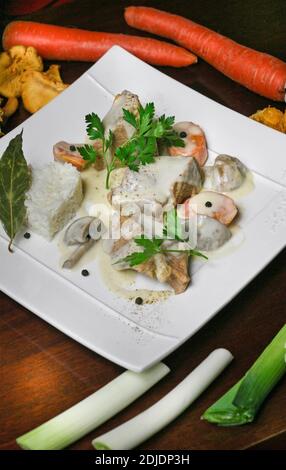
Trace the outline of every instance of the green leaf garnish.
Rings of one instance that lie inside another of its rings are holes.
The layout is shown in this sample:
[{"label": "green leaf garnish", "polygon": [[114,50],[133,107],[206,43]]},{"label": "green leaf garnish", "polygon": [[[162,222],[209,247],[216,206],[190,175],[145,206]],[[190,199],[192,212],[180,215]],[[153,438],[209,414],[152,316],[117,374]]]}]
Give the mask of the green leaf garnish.
[{"label": "green leaf garnish", "polygon": [[134,171],[138,171],[140,165],[145,165],[154,162],[157,151],[157,145],[159,140],[160,140],[169,145],[185,146],[184,142],[172,128],[175,119],[174,116],[166,117],[163,115],[157,119],[155,117],[155,108],[154,103],[147,103],[145,107],[140,106],[139,111],[139,118],[129,111],[123,108],[123,116],[124,120],[133,126],[135,130],[134,134],[128,142],[116,150],[115,154],[117,159],[120,160],[123,165],[127,166]]},{"label": "green leaf garnish", "polygon": [[145,107],[145,108],[141,106],[139,108],[139,125],[137,129],[140,136],[145,134],[151,129],[155,113],[155,108],[154,103],[147,103]]},{"label": "green leaf garnish", "polygon": [[131,267],[146,262],[153,256],[159,253],[186,253],[190,256],[196,256],[208,259],[204,254],[196,250],[187,248],[182,250],[176,249],[165,249],[162,245],[164,241],[177,241],[184,242],[181,225],[178,216],[177,211],[175,208],[164,214],[164,224],[162,233],[162,237],[149,238],[144,235],[134,238],[134,242],[144,250],[140,252],[135,252],[122,259],[118,260],[115,264],[122,262],[127,262]]},{"label": "green leaf garnish", "polygon": [[135,252],[116,262],[115,264],[122,262],[128,262],[131,267],[145,262],[149,260],[153,256],[161,251],[161,246],[164,240],[165,239],[155,238],[151,239],[147,238],[143,235],[139,236],[141,237],[134,238],[135,243],[139,246],[144,248],[144,252]]},{"label": "green leaf garnish", "polygon": [[22,132],[10,141],[0,161],[0,219],[6,232],[10,239],[8,248],[12,253],[11,245],[16,234],[23,225],[26,215],[25,198],[31,182],[31,174],[23,153],[22,146]]},{"label": "green leaf garnish", "polygon": [[124,120],[130,124],[136,129],[137,129],[137,121],[135,115],[128,110],[123,108],[123,114]]},{"label": "green leaf garnish", "polygon": [[115,152],[115,158],[121,162],[122,166],[127,166],[134,171],[138,171],[139,167],[139,163],[137,161],[137,142],[134,140],[130,140],[123,146],[117,148]]},{"label": "green leaf garnish", "polygon": [[[175,119],[173,116],[167,117],[163,115],[157,119],[155,116],[155,108],[154,103],[147,103],[145,107],[139,106],[139,117],[128,110],[123,108],[123,119],[134,128],[134,134],[125,144],[115,149],[114,156],[110,159],[110,151],[113,140],[113,134],[110,130],[108,138],[105,135],[104,126],[99,116],[94,113],[88,114],[85,118],[87,126],[87,132],[89,139],[93,140],[100,139],[102,142],[103,156],[107,169],[106,188],[109,189],[109,180],[111,172],[116,168],[116,161],[120,162],[122,166],[127,166],[134,171],[138,171],[140,166],[154,162],[157,151],[157,145],[159,140],[168,145],[185,146],[184,142],[172,128]],[[98,155],[93,146],[87,144],[77,149],[84,159],[90,164],[94,163]]]},{"label": "green leaf garnish", "polygon": [[97,153],[95,149],[92,145],[88,144],[86,144],[80,147],[77,147],[77,151],[78,150],[80,154],[87,163],[90,164],[94,163],[97,157]]},{"label": "green leaf garnish", "polygon": [[165,249],[162,246],[163,242],[168,239],[163,237],[161,238],[155,237],[150,239],[144,236],[146,235],[141,235],[140,237],[134,238],[134,242],[139,246],[143,248],[143,251],[139,252],[135,252],[119,260],[115,264],[123,262],[127,262],[132,267],[143,263],[147,261],[155,255],[159,253],[163,254],[170,253],[186,253],[190,256],[197,256],[205,258],[203,259],[208,259],[205,255],[200,252],[196,250],[190,249],[178,250],[180,249]]},{"label": "green leaf garnish", "polygon": [[104,138],[104,127],[102,122],[98,115],[94,113],[93,113],[86,115],[85,119],[87,126],[87,133],[90,139],[93,140],[99,139],[103,140]]},{"label": "green leaf garnish", "polygon": [[[109,179],[111,173],[115,167],[115,157],[113,157],[110,162],[109,155],[109,151],[112,145],[113,139],[113,134],[110,129],[108,136],[105,136],[104,127],[103,123],[97,114],[93,113],[86,115],[85,120],[87,124],[87,133],[90,140],[102,140],[102,155],[106,165],[107,170],[106,185],[106,189],[110,188],[109,187]],[[88,164],[93,164],[100,155],[93,146],[89,144],[86,144],[82,146],[77,148],[80,154],[87,163]]]}]

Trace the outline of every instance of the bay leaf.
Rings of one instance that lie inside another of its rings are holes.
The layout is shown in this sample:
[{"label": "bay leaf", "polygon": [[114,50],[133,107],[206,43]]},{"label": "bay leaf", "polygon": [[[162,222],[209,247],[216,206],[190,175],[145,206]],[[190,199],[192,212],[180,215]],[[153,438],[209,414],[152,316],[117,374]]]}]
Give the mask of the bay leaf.
[{"label": "bay leaf", "polygon": [[30,186],[30,171],[24,156],[22,146],[22,132],[10,141],[0,160],[0,220],[10,240],[8,248],[12,252],[11,245],[16,234],[22,226],[26,217],[25,199],[26,193]]}]

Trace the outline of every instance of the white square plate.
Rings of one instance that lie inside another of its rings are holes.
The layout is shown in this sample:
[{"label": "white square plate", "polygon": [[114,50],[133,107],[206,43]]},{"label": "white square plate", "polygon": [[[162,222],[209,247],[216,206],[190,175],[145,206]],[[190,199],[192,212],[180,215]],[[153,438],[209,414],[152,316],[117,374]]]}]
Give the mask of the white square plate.
[{"label": "white square plate", "polygon": [[108,289],[101,279],[94,260],[93,275],[83,279],[79,271],[63,271],[59,265],[59,253],[55,243],[49,243],[34,234],[32,240],[25,240],[22,235],[16,238],[14,255],[8,253],[5,233],[0,231],[0,286],[1,290],[54,326],[89,348],[126,368],[136,371],[141,371],[166,356],[190,337],[209,320],[270,262],[285,245],[286,233],[286,136],[259,124],[207,98],[161,73],[118,47],[113,47],[109,52],[57,98],[0,140],[0,155],[10,141],[23,127],[24,131],[24,152],[28,161],[34,165],[42,165],[52,160],[52,145],[58,141],[82,142],[85,138],[84,116],[93,110],[103,117],[111,105],[114,95],[126,88],[138,94],[142,102],[154,101],[158,113],[174,114],[177,121],[188,120],[198,123],[205,131],[211,156],[222,153],[238,156],[253,172],[255,189],[238,202],[241,215],[239,222],[240,229],[233,237],[231,243],[234,248],[223,256],[211,257],[208,262],[192,261],[192,283],[185,293],[172,297],[161,303],[137,307],[132,302],[119,298]]}]

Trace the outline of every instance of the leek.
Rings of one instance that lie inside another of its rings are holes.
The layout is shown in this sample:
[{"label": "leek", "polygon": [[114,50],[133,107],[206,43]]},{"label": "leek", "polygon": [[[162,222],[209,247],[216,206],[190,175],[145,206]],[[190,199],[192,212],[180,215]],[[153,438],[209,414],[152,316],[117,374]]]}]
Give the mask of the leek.
[{"label": "leek", "polygon": [[224,426],[239,425],[252,422],[265,399],[273,388],[286,372],[286,360],[285,356],[286,350],[286,323],[276,336],[263,352],[243,378],[205,412],[202,418],[212,423]]},{"label": "leek", "polygon": [[71,444],[102,424],[126,407],[149,389],[167,374],[170,370],[164,363],[157,363],[156,365],[141,373],[137,373],[130,371],[126,371],[109,383],[88,397],[64,412],[29,432],[16,439],[16,441],[21,448],[28,450],[59,450],[64,448]]},{"label": "leek", "polygon": [[177,386],[164,397],[155,404],[140,414],[109,432],[106,433],[96,438],[92,441],[92,445],[98,450],[110,449],[111,450],[127,450],[132,449],[150,437],[172,421],[188,407],[210,384],[223,370],[229,364],[233,358],[230,352],[224,349],[218,349],[213,352]]}]

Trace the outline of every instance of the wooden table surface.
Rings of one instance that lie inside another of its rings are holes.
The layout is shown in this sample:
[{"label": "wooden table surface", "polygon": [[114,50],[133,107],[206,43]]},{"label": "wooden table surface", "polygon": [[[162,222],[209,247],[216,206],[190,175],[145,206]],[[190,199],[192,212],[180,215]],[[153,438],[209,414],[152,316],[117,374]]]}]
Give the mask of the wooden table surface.
[{"label": "wooden table surface", "polygon": [[[217,347],[228,347],[235,356],[234,362],[197,402],[171,425],[142,445],[142,449],[286,449],[286,382],[284,378],[263,407],[255,423],[243,427],[231,428],[218,428],[200,420],[202,412],[234,383],[238,380],[285,322],[286,314],[285,290],[286,276],[286,255],[285,250],[249,285],[207,325],[164,361],[171,367],[171,373],[165,379],[127,409],[71,447],[73,449],[91,449],[91,439],[100,433],[107,431],[151,405],[170,390],[190,372],[207,354]],[[122,372],[121,368],[87,349],[66,336],[0,292],[1,389],[0,394],[0,449],[17,449],[15,438],[59,413],[95,391]],[[144,3],[184,15],[252,47],[266,51],[286,60],[285,44],[286,40],[286,2],[282,0],[176,0],[163,0]],[[272,103],[248,91],[225,77],[200,60],[197,65],[183,69],[160,68],[167,74],[236,111],[248,115],[260,108]],[[103,1],[90,1],[84,0],[57,8],[43,10],[28,17],[40,21],[106,31],[134,33],[123,21],[123,7],[129,3],[140,4],[145,2]],[[86,63],[62,63],[62,74],[65,81],[70,84],[92,64]],[[22,108],[9,123],[10,130],[29,116]],[[2,26],[10,19],[1,17]]]}]

